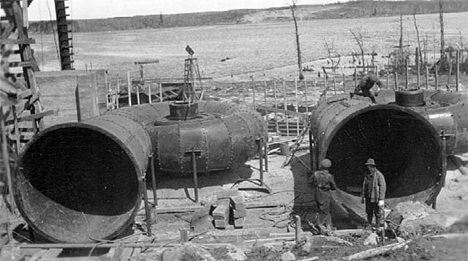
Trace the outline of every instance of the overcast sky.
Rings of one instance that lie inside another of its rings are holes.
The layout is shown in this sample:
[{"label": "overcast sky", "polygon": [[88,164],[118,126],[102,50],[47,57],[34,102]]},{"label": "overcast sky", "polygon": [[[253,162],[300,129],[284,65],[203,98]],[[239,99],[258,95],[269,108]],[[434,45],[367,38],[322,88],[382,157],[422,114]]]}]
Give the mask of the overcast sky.
[{"label": "overcast sky", "polygon": [[[290,4],[292,0],[133,0],[69,0],[65,2],[71,7],[67,12],[71,15],[71,19],[84,19],[142,15],[184,13],[210,11],[222,11],[235,9],[254,8],[262,8],[286,6]],[[48,20],[55,19],[54,0],[34,0],[29,9],[29,20],[33,21],[38,20]],[[327,4],[337,2],[340,0],[297,0],[297,4],[303,5],[308,4]],[[342,3],[347,0],[341,0]]]}]

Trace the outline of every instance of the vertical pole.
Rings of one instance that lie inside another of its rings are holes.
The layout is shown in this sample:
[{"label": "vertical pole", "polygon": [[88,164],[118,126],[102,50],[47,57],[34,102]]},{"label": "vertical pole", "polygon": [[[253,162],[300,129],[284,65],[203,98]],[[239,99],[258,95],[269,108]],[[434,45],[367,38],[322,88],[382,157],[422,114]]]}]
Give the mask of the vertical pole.
[{"label": "vertical pole", "polygon": [[252,88],[253,102],[253,106],[255,110],[256,108],[256,93],[255,86],[255,82],[253,77],[251,77],[252,81]]},{"label": "vertical pole", "polygon": [[458,93],[459,89],[459,83],[460,63],[459,59],[460,57],[459,51],[457,48],[456,53],[456,90]]},{"label": "vertical pole", "polygon": [[357,68],[355,64],[354,66],[354,87],[358,86],[357,85]]},{"label": "vertical pole", "polygon": [[301,239],[301,219],[299,215],[295,215],[295,227],[296,225],[295,234],[295,238],[296,244],[300,244],[299,243]]},{"label": "vertical pole", "polygon": [[439,86],[438,81],[438,65],[435,65],[435,87],[436,91],[438,88],[438,84]]},{"label": "vertical pole", "polygon": [[278,109],[277,98],[277,88],[276,81],[273,81],[274,91],[274,97],[275,115],[275,129],[276,135],[280,135],[280,133],[278,121],[278,113],[276,109]]},{"label": "vertical pole", "polygon": [[333,83],[334,93],[336,96],[336,79],[337,78],[333,77]]},{"label": "vertical pole", "polygon": [[343,80],[343,91],[346,95],[346,83],[345,74],[344,73],[342,74]]},{"label": "vertical pole", "polygon": [[140,99],[140,85],[137,85],[136,88],[137,102],[138,106],[139,105],[141,104]]},{"label": "vertical pole", "polygon": [[195,200],[197,203],[199,202],[198,197],[198,179],[197,172],[196,157],[196,153],[193,147],[192,149],[192,164],[193,170],[194,188]]},{"label": "vertical pole", "polygon": [[[287,102],[286,85],[284,79],[282,83],[283,85],[283,92],[284,106],[284,110],[287,111]],[[285,112],[286,129],[286,136],[289,136],[289,118],[287,114]]]},{"label": "vertical pole", "polygon": [[452,59],[451,54],[449,54],[447,60],[449,64],[449,68],[447,80],[447,84],[446,85],[448,91],[450,87],[451,78],[452,68]]},{"label": "vertical pole", "polygon": [[316,154],[315,146],[315,142],[312,134],[312,130],[310,128],[309,131],[309,138],[310,156],[310,161],[312,173],[315,169],[316,171],[315,164],[315,152]]},{"label": "vertical pole", "polygon": [[[295,109],[296,113],[300,112],[299,111],[299,107],[298,109],[299,104],[298,99],[298,86],[297,79],[295,79],[295,100],[296,98]],[[297,134],[298,137],[300,135],[300,131],[299,128],[300,130],[299,117],[296,122]]]},{"label": "vertical pole", "polygon": [[156,189],[156,181],[155,172],[154,159],[154,155],[152,152],[149,159],[152,182],[153,198],[153,204],[156,206],[158,203]]},{"label": "vertical pole", "polygon": [[430,88],[429,87],[429,69],[427,65],[425,67],[425,81],[426,89]]},{"label": "vertical pole", "polygon": [[305,78],[304,81],[304,95],[306,110],[306,114],[308,114],[308,108],[309,110],[308,101],[308,97],[307,82]]},{"label": "vertical pole", "polygon": [[139,182],[141,182],[141,185],[144,198],[145,210],[146,218],[147,232],[147,236],[151,236],[152,235],[151,228],[151,213],[149,205],[147,192],[146,181],[147,180],[143,179]]},{"label": "vertical pole", "polygon": [[270,171],[268,169],[268,141],[264,141],[263,143],[264,153],[265,169],[266,172]]},{"label": "vertical pole", "polygon": [[263,141],[263,137],[260,137],[258,140],[258,145],[259,161],[260,179],[262,182],[263,180],[263,150],[262,145]]},{"label": "vertical pole", "polygon": [[387,70],[386,75],[386,87],[388,90],[389,86],[389,74]]},{"label": "vertical pole", "polygon": [[162,83],[159,83],[158,86],[159,86],[160,98],[160,102],[163,102],[163,94]]},{"label": "vertical pole", "polygon": [[398,76],[397,72],[394,72],[394,90],[398,90]]},{"label": "vertical pole", "polygon": [[417,75],[417,89],[420,89],[420,64],[419,49],[420,48],[416,47],[416,55],[415,53],[416,59]]},{"label": "vertical pole", "polygon": [[149,101],[147,102],[152,103],[152,97],[151,84],[148,84],[148,91]]},{"label": "vertical pole", "polygon": [[128,98],[128,102],[129,106],[132,106],[131,95],[132,84],[131,82],[130,71],[127,71],[127,86]]},{"label": "vertical pole", "polygon": [[405,89],[408,89],[408,75],[409,77],[408,72],[408,67],[409,67],[408,63],[408,59],[405,59]]},{"label": "vertical pole", "polygon": [[18,122],[18,117],[15,106],[11,106],[13,119],[14,127],[14,132],[16,136],[15,138],[16,152],[18,154],[19,154],[21,147],[21,140]]},{"label": "vertical pole", "polygon": [[246,90],[245,85],[243,82],[242,87],[242,91],[243,103],[245,106],[246,101],[245,88]]},{"label": "vertical pole", "polygon": [[120,105],[119,101],[120,93],[120,79],[118,76],[117,81],[117,94],[116,99],[117,107],[118,109]]},{"label": "vertical pole", "polygon": [[8,186],[9,196],[9,200],[11,205],[14,206],[13,188],[9,157],[8,151],[7,138],[7,133],[4,116],[3,113],[3,108],[4,107],[0,106],[0,128],[1,134],[2,150],[3,162],[4,162]]}]

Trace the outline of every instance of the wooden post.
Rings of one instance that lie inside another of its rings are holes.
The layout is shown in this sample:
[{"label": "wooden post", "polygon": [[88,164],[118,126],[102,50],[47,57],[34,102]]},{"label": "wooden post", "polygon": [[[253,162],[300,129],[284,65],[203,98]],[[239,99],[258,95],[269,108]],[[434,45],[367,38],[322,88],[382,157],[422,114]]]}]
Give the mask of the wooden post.
[{"label": "wooden post", "polygon": [[263,141],[263,146],[262,146],[264,150],[263,154],[264,154],[265,167],[265,171],[267,172],[269,171],[268,164],[268,146],[267,141]]},{"label": "wooden post", "polygon": [[386,88],[389,89],[389,74],[387,70],[386,75]]},{"label": "wooden post", "polygon": [[304,81],[304,95],[305,101],[306,111],[306,115],[308,112],[308,99],[307,82],[305,78]]},{"label": "wooden post", "polygon": [[[287,98],[286,85],[284,79],[283,81],[283,89],[284,97],[283,95],[284,103],[284,110],[287,110]],[[288,116],[289,115],[285,114],[286,128],[286,136],[289,136],[289,123]]]},{"label": "wooden post", "polygon": [[420,63],[419,58],[420,60],[419,55],[419,49],[420,48],[416,47],[416,59],[417,75],[417,89],[420,89]]},{"label": "wooden post", "polygon": [[253,107],[255,111],[256,108],[256,93],[255,86],[255,82],[253,77],[251,77],[252,81],[252,87],[253,103]]},{"label": "wooden post", "polygon": [[334,91],[335,96],[336,94],[336,79],[334,75],[333,77],[333,81]]},{"label": "wooden post", "polygon": [[449,55],[448,56],[447,60],[449,64],[449,68],[447,80],[447,84],[446,85],[448,91],[450,88],[451,77],[452,69],[452,59],[451,54]]},{"label": "wooden post", "polygon": [[197,170],[196,157],[196,153],[193,147],[192,150],[192,162],[193,172],[194,186],[195,202],[199,203],[198,198],[198,179]]},{"label": "wooden post", "polygon": [[426,64],[425,69],[425,77],[426,83],[425,81],[426,89],[430,88],[429,87],[429,78],[428,80],[429,74],[429,68]]},{"label": "wooden post", "polygon": [[399,90],[398,87],[398,76],[397,72],[394,72],[394,90]]},{"label": "wooden post", "polygon": [[246,90],[245,85],[243,82],[242,87],[242,91],[243,103],[245,106],[246,101],[245,88]]},{"label": "wooden post", "polygon": [[148,84],[148,91],[149,101],[147,102],[152,103],[152,95],[151,88],[151,84]]},{"label": "wooden post", "polygon": [[459,62],[460,54],[458,48],[456,51],[456,90],[458,93],[459,89],[459,79],[460,67],[459,69],[460,65],[460,60]]},{"label": "wooden post", "polygon": [[137,102],[138,106],[139,105],[141,104],[140,99],[140,85],[137,85],[136,88]]},{"label": "wooden post", "polygon": [[405,89],[408,89],[409,80],[408,79],[409,75],[408,74],[408,67],[409,67],[408,63],[408,59],[405,59]]},{"label": "wooden post", "polygon": [[354,66],[354,87],[358,86],[357,85],[357,68],[355,64]]},{"label": "wooden post", "polygon": [[[4,162],[7,181],[8,184],[7,184],[9,192],[9,201],[15,210],[14,205],[15,204],[13,195],[13,191],[12,178],[10,166],[9,155],[7,141],[7,133],[4,115],[3,114],[3,108],[4,107],[0,106],[0,123],[1,141],[3,161]],[[2,215],[4,214],[3,212]]]},{"label": "wooden post", "polygon": [[151,211],[149,205],[147,192],[146,181],[144,178],[139,182],[141,182],[141,186],[143,191],[145,210],[146,219],[147,231],[147,236],[151,236],[152,235],[151,228]]},{"label": "wooden post", "polygon": [[277,90],[276,81],[273,81],[274,91],[274,96],[275,116],[275,129],[276,135],[280,135],[280,132],[278,124],[278,114],[276,109],[278,109],[277,96]]},{"label": "wooden post", "polygon": [[301,219],[299,215],[295,215],[295,238],[296,244],[299,244],[301,239],[301,229],[302,231],[301,224]]},{"label": "wooden post", "polygon": [[435,65],[435,88],[437,91],[438,87],[438,65]]},{"label": "wooden post", "polygon": [[343,80],[343,91],[346,95],[346,83],[345,74],[344,73],[342,74]]},{"label": "wooden post", "polygon": [[[299,107],[298,109],[299,104],[298,97],[298,86],[297,79],[295,79],[295,100],[296,98],[295,109],[296,113],[300,112],[299,111]],[[299,128],[300,130],[299,117],[296,122],[297,134],[298,137],[300,135],[300,131]]]},{"label": "wooden post", "polygon": [[158,204],[156,188],[156,181],[155,172],[154,159],[154,155],[152,152],[149,158],[150,167],[152,182],[153,199],[153,203],[155,207]]},{"label": "wooden post", "polygon": [[259,163],[260,179],[263,183],[263,144],[262,146],[263,141],[263,137],[260,136],[256,141],[257,142],[257,146],[259,157]]},{"label": "wooden post", "polygon": [[157,84],[159,85],[160,97],[160,102],[163,102],[163,96],[162,83]]},{"label": "wooden post", "polygon": [[128,102],[129,106],[132,106],[131,95],[132,84],[131,81],[130,71],[127,71],[127,86],[128,98]]}]

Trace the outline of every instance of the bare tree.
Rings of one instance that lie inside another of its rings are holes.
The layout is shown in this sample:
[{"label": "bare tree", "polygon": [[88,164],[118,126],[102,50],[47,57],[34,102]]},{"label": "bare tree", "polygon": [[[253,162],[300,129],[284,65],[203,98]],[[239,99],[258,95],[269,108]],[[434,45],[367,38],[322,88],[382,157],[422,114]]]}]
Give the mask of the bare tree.
[{"label": "bare tree", "polygon": [[441,42],[440,57],[442,64],[445,60],[445,47],[444,34],[444,30],[443,11],[443,0],[439,0],[439,10],[440,24],[441,38]]},{"label": "bare tree", "polygon": [[295,28],[296,41],[297,49],[298,62],[299,76],[299,80],[303,80],[304,78],[304,76],[302,70],[302,62],[300,46],[299,35],[297,22],[295,14],[296,2],[296,0],[292,0],[292,5],[290,5],[290,8],[292,13],[292,17],[294,22]]},{"label": "bare tree", "polygon": [[364,39],[361,28],[357,29],[359,30],[354,30],[354,31],[350,29],[350,32],[354,38],[360,50],[362,58],[362,63],[364,73],[366,71],[365,64],[365,54],[364,43]]},{"label": "bare tree", "polygon": [[421,50],[421,46],[419,30],[416,19],[416,10],[413,14],[413,18],[415,29],[416,29],[417,37],[418,50],[419,62],[420,66],[424,65],[423,64],[423,59]]},{"label": "bare tree", "polygon": [[[329,59],[331,63],[332,69],[334,72],[336,69],[336,67],[338,67],[340,63],[341,57],[339,54],[337,56],[336,53],[334,42],[334,38],[333,40],[324,42],[324,46],[327,50],[328,58]],[[337,58],[337,60],[334,59]]]}]

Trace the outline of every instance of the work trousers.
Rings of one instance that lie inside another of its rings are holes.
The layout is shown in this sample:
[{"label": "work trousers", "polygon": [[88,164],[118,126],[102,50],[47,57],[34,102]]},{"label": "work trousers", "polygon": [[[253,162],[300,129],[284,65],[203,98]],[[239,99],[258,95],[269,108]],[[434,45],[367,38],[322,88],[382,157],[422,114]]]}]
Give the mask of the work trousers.
[{"label": "work trousers", "polygon": [[330,208],[331,194],[329,189],[325,189],[317,188],[315,190],[315,199],[318,211],[318,220],[320,224],[325,225],[330,229],[331,229],[332,225],[332,221],[330,213]]},{"label": "work trousers", "polygon": [[380,227],[381,223],[381,210],[379,206],[378,207],[378,202],[371,202],[371,200],[370,198],[366,198],[365,201],[365,206],[367,217],[367,221],[369,225],[372,225],[372,220],[374,215],[375,216],[376,222],[376,227]]}]

